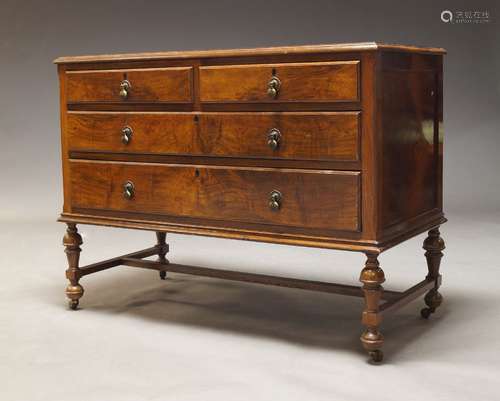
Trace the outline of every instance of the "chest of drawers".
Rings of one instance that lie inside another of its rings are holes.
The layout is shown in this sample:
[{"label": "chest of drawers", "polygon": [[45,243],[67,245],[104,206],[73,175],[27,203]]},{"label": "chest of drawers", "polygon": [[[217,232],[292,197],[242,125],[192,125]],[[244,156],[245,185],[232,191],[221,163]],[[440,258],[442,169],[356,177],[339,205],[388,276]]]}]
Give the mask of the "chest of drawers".
[{"label": "chest of drawers", "polygon": [[[64,205],[60,220],[68,225],[64,241],[69,264],[66,275],[70,282],[66,291],[71,307],[75,310],[83,293],[80,278],[121,264],[158,270],[164,280],[168,271],[285,286],[366,297],[362,320],[366,328],[360,340],[375,362],[381,360],[383,338],[379,328],[383,315],[426,293],[422,315],[427,318],[441,304],[439,266],[444,244],[438,229],[445,220],[442,209],[442,79],[443,49],[363,43],[351,44],[232,50],[175,52],[69,57],[57,58],[60,87]],[[167,261],[166,232],[201,235],[363,252],[367,261],[360,274],[361,287],[229,271],[177,264]],[[157,243],[151,248],[83,267],[78,265],[81,241],[76,224],[89,224],[156,231]],[[428,236],[424,243],[428,267],[426,279],[404,292],[383,291],[384,273],[378,262],[379,253],[427,230]],[[157,262],[143,258],[158,254]]]}]

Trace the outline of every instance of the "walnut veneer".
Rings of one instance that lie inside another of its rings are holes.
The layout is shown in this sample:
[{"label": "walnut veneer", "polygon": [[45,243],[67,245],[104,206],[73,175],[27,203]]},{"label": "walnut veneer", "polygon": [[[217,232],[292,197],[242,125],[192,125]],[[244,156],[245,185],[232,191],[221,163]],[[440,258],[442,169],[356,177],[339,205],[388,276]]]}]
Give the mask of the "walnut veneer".
[{"label": "walnut veneer", "polygon": [[[83,294],[80,277],[121,264],[157,270],[165,280],[167,271],[285,286],[365,297],[366,305],[361,319],[366,328],[360,339],[374,361],[381,361],[383,338],[379,329],[383,315],[424,294],[427,306],[421,313],[426,318],[441,304],[439,266],[444,244],[438,229],[445,220],[442,209],[442,81],[443,49],[363,43],[356,44],[69,57],[57,58],[60,86],[64,205],[60,220],[69,226],[64,239],[69,266],[66,275],[70,282],[66,293],[74,310]],[[181,265],[167,261],[166,232],[211,236],[364,252],[368,260],[360,275],[361,287]],[[147,249],[83,267],[78,266],[81,241],[76,224],[90,224],[156,231],[157,245]],[[428,266],[427,278],[404,292],[384,291],[381,284],[386,280],[377,258],[381,252],[425,231],[430,231],[424,245]],[[158,254],[157,262],[143,259]]]}]

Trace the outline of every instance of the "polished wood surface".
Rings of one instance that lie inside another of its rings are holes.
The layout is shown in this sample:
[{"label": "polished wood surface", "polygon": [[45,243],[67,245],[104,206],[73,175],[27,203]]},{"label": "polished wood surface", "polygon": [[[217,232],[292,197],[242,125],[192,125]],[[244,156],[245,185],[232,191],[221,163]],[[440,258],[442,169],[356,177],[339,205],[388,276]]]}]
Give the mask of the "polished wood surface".
[{"label": "polished wood surface", "polygon": [[[157,262],[161,264],[169,264],[169,260],[165,257],[169,250],[169,246],[166,242],[166,233],[164,232],[156,232],[157,242],[156,247],[158,251],[158,257]],[[164,280],[166,279],[166,275],[167,271],[165,270],[160,270],[159,273],[161,279]]]},{"label": "polished wood surface", "polygon": [[384,227],[397,223],[438,207],[437,201],[436,172],[436,167],[437,158],[434,133],[437,90],[436,83],[436,71],[401,71],[386,71],[381,74],[384,88],[382,109],[387,118],[382,118],[383,151],[384,155],[382,177],[382,192],[383,196],[382,223]]},{"label": "polished wood surface", "polygon": [[[157,214],[270,224],[354,231],[359,230],[359,173],[309,170],[276,170],[264,168],[234,168],[147,164],[73,161],[71,165],[71,176],[72,206],[79,208],[142,212]],[[277,211],[269,208],[270,194],[274,189],[283,195],[280,207]],[[132,199],[126,199],[123,195],[123,184],[128,181],[134,183],[135,191]],[[297,192],[297,185],[302,190]]]},{"label": "polished wood surface", "polygon": [[427,318],[441,305],[443,299],[442,295],[438,291],[441,284],[440,266],[441,260],[445,246],[444,240],[440,236],[440,232],[438,228],[436,228],[429,231],[428,236],[424,242],[423,247],[426,250],[425,255],[427,261],[428,271],[427,279],[433,281],[433,288],[428,291],[425,297],[425,302],[427,307],[421,310],[422,317]]},{"label": "polished wood surface", "polygon": [[[200,66],[200,102],[297,102],[301,101],[316,102],[357,101],[359,96],[358,80],[359,72],[359,61],[344,61],[340,62],[318,63],[300,63],[216,66]],[[267,90],[268,83],[273,77],[277,77],[281,83],[277,96],[273,99],[268,95]]]},{"label": "polished wood surface", "polygon": [[446,53],[445,49],[441,48],[409,46],[405,45],[387,44],[372,42],[363,42],[359,43],[326,44],[295,46],[269,47],[241,49],[203,50],[185,51],[153,52],[138,53],[118,54],[80,56],[60,57],[53,61],[57,64],[70,63],[105,62],[120,61],[128,61],[145,60],[149,61],[158,60],[173,60],[191,58],[209,58],[232,57],[246,57],[263,55],[268,57],[276,55],[281,56],[292,54],[304,55],[325,54],[332,54],[349,52],[390,51],[423,54],[432,54],[441,55]]},{"label": "polished wood surface", "polygon": [[[172,67],[170,68],[132,69],[120,70],[86,71],[75,71],[67,73],[67,103],[90,102],[164,102],[183,103],[192,101],[192,67]],[[129,81],[131,86],[128,96],[124,100],[120,95],[120,85],[123,80]]]},{"label": "polished wood surface", "polygon": [[[64,241],[68,255],[67,294],[71,308],[76,308],[84,290],[78,280],[83,276],[121,265],[157,270],[164,280],[168,271],[363,296],[366,304],[361,320],[366,328],[360,340],[374,362],[381,362],[383,339],[380,327],[383,316],[424,295],[426,306],[420,314],[427,319],[442,303],[440,265],[444,243],[437,228],[444,222],[442,190],[443,150],[443,49],[371,43],[270,48],[70,57],[57,58],[60,88],[64,204],[60,220],[69,224]],[[167,258],[166,232],[365,252],[367,260],[360,276],[361,287],[234,272],[170,263]],[[78,264],[81,240],[75,225],[88,224],[155,231],[157,241],[154,247],[80,268]],[[429,230],[424,246],[428,267],[428,277],[402,292],[383,291],[384,274],[378,261],[381,252]],[[129,83],[126,93],[119,93],[124,80]],[[158,261],[142,259],[157,254]]]},{"label": "polished wood surface", "polygon": [[[158,153],[180,155],[202,155],[209,156],[308,160],[359,161],[360,129],[359,112],[305,113],[294,112],[276,113],[137,113],[122,112],[114,113],[70,112],[67,117],[67,134],[69,138],[70,150],[81,150],[135,153]],[[274,129],[280,130],[277,148],[273,149],[269,144],[269,132]],[[128,143],[123,142],[122,130],[128,126],[132,131],[131,139]]]},{"label": "polished wood surface", "polygon": [[383,357],[381,349],[384,341],[383,337],[379,330],[379,327],[381,323],[380,302],[382,298],[383,290],[382,284],[385,280],[385,276],[384,272],[380,267],[376,254],[367,254],[367,260],[365,266],[360,275],[360,280],[363,284],[363,290],[365,301],[365,308],[362,315],[362,323],[367,327],[361,336],[361,341],[364,347],[368,352],[374,362],[380,362]]},{"label": "polished wood surface", "polygon": [[81,249],[80,246],[83,243],[82,238],[77,229],[76,224],[68,224],[65,236],[63,238],[63,243],[68,262],[68,267],[66,271],[66,278],[70,281],[66,289],[66,295],[69,301],[69,305],[71,309],[76,309],[79,303],[79,299],[83,296],[84,291],[82,286],[79,283],[79,261]]}]

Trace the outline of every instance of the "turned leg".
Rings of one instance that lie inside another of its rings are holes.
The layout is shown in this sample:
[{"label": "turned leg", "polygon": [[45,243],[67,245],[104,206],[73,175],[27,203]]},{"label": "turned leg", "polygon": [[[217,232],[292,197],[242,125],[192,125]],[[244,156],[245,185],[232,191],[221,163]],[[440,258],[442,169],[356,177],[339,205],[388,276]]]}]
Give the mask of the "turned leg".
[{"label": "turned leg", "polygon": [[426,278],[434,280],[435,285],[426,295],[424,299],[427,306],[421,310],[421,316],[427,319],[441,304],[443,299],[438,290],[441,284],[441,276],[439,273],[441,259],[443,255],[442,250],[446,249],[444,241],[440,236],[439,227],[428,231],[428,237],[424,240],[423,248],[426,250],[425,255],[427,262],[428,270],[428,274]]},{"label": "turned leg", "polygon": [[363,290],[365,302],[365,308],[362,315],[362,322],[366,327],[366,329],[360,338],[363,346],[369,354],[371,358],[374,362],[380,362],[383,358],[383,354],[381,350],[383,343],[383,335],[379,332],[379,328],[381,321],[381,315],[379,311],[379,307],[383,289],[381,285],[385,280],[384,272],[379,266],[377,254],[367,254],[367,260],[365,266],[360,275],[360,280],[363,284],[362,290]]},{"label": "turned leg", "polygon": [[81,250],[80,245],[82,245],[82,239],[77,230],[76,224],[68,223],[66,233],[63,239],[63,244],[65,247],[65,251],[68,261],[68,268],[66,271],[66,276],[70,283],[66,289],[66,295],[69,301],[69,307],[74,310],[78,308],[79,300],[83,295],[84,291],[83,287],[78,283],[81,276],[79,266],[79,258]]},{"label": "turned leg", "polygon": [[[158,250],[158,262],[164,264],[168,264],[169,262],[167,258],[166,260],[166,254],[167,254],[169,250],[169,246],[166,242],[166,233],[164,232],[156,232],[157,242],[156,246]],[[165,281],[166,275],[166,270],[160,270],[159,274],[161,279]]]}]

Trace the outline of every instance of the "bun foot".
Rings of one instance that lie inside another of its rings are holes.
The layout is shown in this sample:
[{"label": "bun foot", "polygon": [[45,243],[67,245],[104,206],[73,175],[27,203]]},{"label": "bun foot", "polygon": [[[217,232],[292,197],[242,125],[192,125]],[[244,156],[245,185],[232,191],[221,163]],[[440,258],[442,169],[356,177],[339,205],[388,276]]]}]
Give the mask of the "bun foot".
[{"label": "bun foot", "polygon": [[361,337],[361,341],[365,349],[373,362],[381,362],[383,358],[383,353],[381,349],[384,341],[383,337],[381,333],[372,329],[367,329],[369,330],[365,331]]},{"label": "bun foot", "polygon": [[66,291],[66,295],[68,299],[68,304],[70,309],[75,310],[76,310],[79,304],[79,300],[83,295],[84,291],[83,287],[79,284],[73,285],[71,284],[67,286]]},{"label": "bun foot", "polygon": [[426,295],[424,299],[425,303],[426,303],[427,307],[422,309],[420,313],[421,313],[421,315],[424,319],[428,319],[432,313],[434,313],[438,307],[442,304],[443,298],[441,294],[435,289],[431,289]]},{"label": "bun foot", "polygon": [[380,350],[372,350],[374,351],[369,351],[369,355],[372,361],[376,363],[378,363],[382,362],[383,358],[383,352]]},{"label": "bun foot", "polygon": [[433,312],[430,308],[422,308],[420,312],[422,318],[427,319],[428,319]]},{"label": "bun foot", "polygon": [[166,278],[166,273],[168,272],[164,271],[160,271],[159,274],[161,280],[165,280]]},{"label": "bun foot", "polygon": [[68,303],[69,308],[72,310],[77,310],[79,304],[79,300],[69,300]]}]

